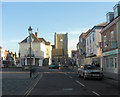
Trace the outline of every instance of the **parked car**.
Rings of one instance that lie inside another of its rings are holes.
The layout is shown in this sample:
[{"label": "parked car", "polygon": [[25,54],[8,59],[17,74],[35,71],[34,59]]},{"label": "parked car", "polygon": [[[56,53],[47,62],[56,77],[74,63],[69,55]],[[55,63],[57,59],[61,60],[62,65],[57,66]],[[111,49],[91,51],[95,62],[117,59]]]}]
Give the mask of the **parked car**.
[{"label": "parked car", "polygon": [[68,65],[66,64],[64,64],[63,67],[68,68]]},{"label": "parked car", "polygon": [[87,65],[83,65],[78,68],[78,75],[79,77],[83,77],[84,79],[89,78],[96,78],[103,79],[104,75],[103,76],[103,71],[102,71],[97,67],[95,65],[91,65],[89,64]]},{"label": "parked car", "polygon": [[50,66],[49,64],[49,69],[59,69],[59,62],[53,62]]},{"label": "parked car", "polygon": [[2,60],[2,62],[1,67],[4,68],[8,67],[9,61],[5,60]]}]

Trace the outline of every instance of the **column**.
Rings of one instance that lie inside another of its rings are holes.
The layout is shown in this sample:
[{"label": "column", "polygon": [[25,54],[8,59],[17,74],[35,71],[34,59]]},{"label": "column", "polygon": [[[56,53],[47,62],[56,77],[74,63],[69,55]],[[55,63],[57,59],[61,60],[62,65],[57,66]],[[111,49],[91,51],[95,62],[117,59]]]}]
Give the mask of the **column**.
[{"label": "column", "polygon": [[25,58],[25,65],[27,65],[27,58]]},{"label": "column", "polygon": [[19,66],[22,66],[21,58],[19,58]]}]

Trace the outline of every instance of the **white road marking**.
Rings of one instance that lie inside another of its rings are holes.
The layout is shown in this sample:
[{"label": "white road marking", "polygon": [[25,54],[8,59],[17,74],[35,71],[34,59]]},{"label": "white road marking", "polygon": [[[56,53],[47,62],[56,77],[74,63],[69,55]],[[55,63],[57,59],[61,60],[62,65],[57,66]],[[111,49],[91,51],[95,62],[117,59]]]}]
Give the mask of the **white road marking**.
[{"label": "white road marking", "polygon": [[63,91],[68,90],[73,90],[73,88],[63,88]]},{"label": "white road marking", "polygon": [[72,77],[70,76],[68,77],[72,79]]},{"label": "white road marking", "polygon": [[77,80],[76,81],[76,82],[84,87],[86,86]]},{"label": "white road marking", "polygon": [[99,94],[94,91],[92,91],[95,95],[100,96],[100,94]]},{"label": "white road marking", "polygon": [[34,85],[28,89],[24,95],[26,95],[23,97],[27,97],[30,93],[35,87],[38,83],[41,78],[42,78],[43,74],[41,74],[41,75]]}]

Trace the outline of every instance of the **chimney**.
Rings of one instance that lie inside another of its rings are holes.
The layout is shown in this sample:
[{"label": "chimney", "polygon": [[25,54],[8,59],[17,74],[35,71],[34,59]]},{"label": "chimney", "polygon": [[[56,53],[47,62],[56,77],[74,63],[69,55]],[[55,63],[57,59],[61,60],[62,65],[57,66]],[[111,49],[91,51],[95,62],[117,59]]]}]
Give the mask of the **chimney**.
[{"label": "chimney", "polygon": [[35,36],[37,37],[38,36],[38,32],[35,32]]}]

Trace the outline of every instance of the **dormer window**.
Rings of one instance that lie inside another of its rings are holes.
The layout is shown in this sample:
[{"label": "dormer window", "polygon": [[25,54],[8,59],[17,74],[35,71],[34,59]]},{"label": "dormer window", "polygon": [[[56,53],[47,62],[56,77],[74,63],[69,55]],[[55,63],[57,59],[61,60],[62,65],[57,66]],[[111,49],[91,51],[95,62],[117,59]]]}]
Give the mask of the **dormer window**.
[{"label": "dormer window", "polygon": [[118,8],[115,8],[114,13],[114,17],[117,17],[118,15]]},{"label": "dormer window", "polygon": [[110,16],[107,16],[107,23],[111,22],[110,21]]},{"label": "dormer window", "polygon": [[114,16],[115,18],[120,15],[120,2],[113,7],[114,11]]},{"label": "dormer window", "polygon": [[113,19],[114,21],[114,12],[109,12],[106,14],[107,22],[108,23],[110,23]]}]

